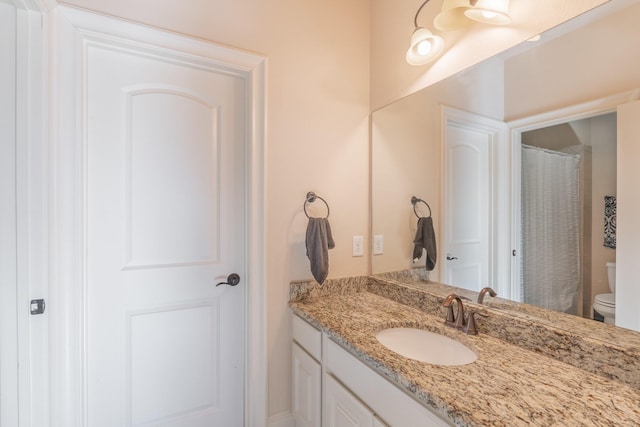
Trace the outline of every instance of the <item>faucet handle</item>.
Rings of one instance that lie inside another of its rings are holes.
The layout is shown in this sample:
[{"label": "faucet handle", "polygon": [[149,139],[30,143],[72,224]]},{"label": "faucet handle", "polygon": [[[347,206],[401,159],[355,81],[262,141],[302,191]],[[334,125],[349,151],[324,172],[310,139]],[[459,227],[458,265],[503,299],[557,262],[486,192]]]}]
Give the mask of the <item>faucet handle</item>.
[{"label": "faucet handle", "polygon": [[470,311],[469,312],[467,318],[467,322],[463,330],[466,334],[475,335],[479,334],[478,333],[475,317],[475,315],[479,315],[483,317],[488,317],[487,315],[474,310]]},{"label": "faucet handle", "polygon": [[446,323],[449,324],[454,324],[456,319],[455,318],[454,310],[453,309],[453,305],[449,305],[447,306]]},{"label": "faucet handle", "polygon": [[455,326],[458,329],[463,331],[466,330],[468,324],[467,320],[467,316],[465,316],[464,309],[462,305],[460,305],[460,310],[456,319]]}]

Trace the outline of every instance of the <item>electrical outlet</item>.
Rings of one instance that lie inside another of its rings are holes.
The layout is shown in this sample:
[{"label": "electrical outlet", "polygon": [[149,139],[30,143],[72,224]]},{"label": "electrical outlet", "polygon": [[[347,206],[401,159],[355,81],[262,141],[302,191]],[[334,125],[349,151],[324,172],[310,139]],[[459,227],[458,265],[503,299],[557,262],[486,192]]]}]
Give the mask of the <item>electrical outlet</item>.
[{"label": "electrical outlet", "polygon": [[353,236],[352,256],[355,257],[359,257],[364,255],[364,237],[362,236]]},{"label": "electrical outlet", "polygon": [[373,244],[373,255],[379,255],[383,254],[384,250],[384,239],[383,235],[374,235]]}]

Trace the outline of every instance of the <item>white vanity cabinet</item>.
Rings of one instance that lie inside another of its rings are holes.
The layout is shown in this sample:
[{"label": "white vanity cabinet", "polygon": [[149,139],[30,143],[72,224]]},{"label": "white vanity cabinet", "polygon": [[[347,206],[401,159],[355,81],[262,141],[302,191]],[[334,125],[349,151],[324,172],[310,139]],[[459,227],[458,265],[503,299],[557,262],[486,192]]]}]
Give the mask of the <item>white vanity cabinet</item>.
[{"label": "white vanity cabinet", "polygon": [[452,425],[427,409],[333,341],[298,316],[293,315],[293,372],[292,409],[295,427],[348,427],[352,426],[365,427],[439,427]]}]

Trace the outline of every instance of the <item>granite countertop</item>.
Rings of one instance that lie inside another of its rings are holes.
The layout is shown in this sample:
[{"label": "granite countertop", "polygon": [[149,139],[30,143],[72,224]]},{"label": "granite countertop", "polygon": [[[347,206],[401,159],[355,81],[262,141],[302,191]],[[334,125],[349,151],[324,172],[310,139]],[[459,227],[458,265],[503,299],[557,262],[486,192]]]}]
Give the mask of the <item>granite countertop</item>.
[{"label": "granite countertop", "polygon": [[[358,292],[340,292],[294,300],[289,303],[294,312],[322,331],[369,366],[430,409],[458,426],[518,426],[522,425],[557,426],[617,426],[640,425],[640,388],[584,370],[547,355],[518,346],[483,332],[476,336],[469,336],[444,325],[444,315],[436,303],[431,310],[419,309],[369,291],[366,284],[358,282],[350,287]],[[374,334],[383,329],[397,326],[418,327],[445,335],[456,339],[475,351],[479,358],[472,364],[460,366],[438,366],[406,358],[391,351],[377,341]]]}]

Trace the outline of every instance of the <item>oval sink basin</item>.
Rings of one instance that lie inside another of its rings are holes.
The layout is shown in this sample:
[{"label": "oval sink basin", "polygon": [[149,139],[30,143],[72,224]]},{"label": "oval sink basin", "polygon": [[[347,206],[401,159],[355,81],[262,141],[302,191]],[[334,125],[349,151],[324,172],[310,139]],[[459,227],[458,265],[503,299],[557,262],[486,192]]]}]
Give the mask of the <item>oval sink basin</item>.
[{"label": "oval sink basin", "polygon": [[424,330],[415,328],[399,328],[391,328],[380,331],[376,335],[377,340],[383,345],[396,353],[408,358],[436,365],[455,366],[469,364],[473,362],[477,359],[476,353],[458,341],[442,335]]}]

